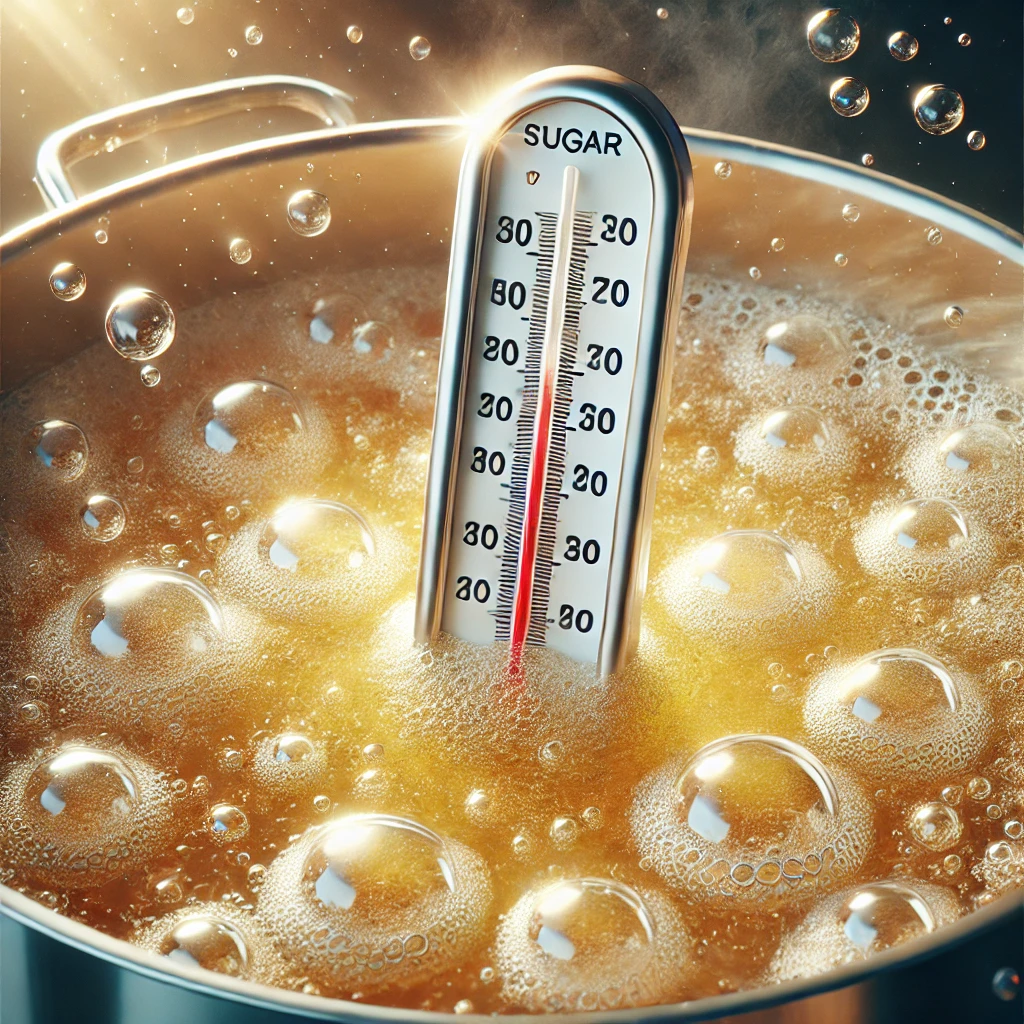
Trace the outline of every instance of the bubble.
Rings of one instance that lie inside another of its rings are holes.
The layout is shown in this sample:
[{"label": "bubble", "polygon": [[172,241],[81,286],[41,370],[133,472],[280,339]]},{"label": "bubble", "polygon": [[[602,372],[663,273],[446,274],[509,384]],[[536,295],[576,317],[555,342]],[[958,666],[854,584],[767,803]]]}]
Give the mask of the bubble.
[{"label": "bubble", "polygon": [[1004,834],[1011,839],[1016,840],[1024,837],[1024,823],[1016,819],[1011,819],[1004,823]]},{"label": "bubble", "polygon": [[263,39],[263,33],[261,29],[258,25],[249,25],[245,31],[245,39],[248,44],[254,46],[259,45]]},{"label": "bubble", "polygon": [[283,387],[264,381],[252,380],[233,383],[208,396],[197,409],[194,419],[194,431],[197,438],[210,450],[226,455],[237,452],[261,456],[281,447],[292,435],[306,428],[296,400]]},{"label": "bubble", "polygon": [[861,163],[866,167],[872,167],[875,162],[875,158],[873,154],[869,153],[864,153],[861,158]]},{"label": "bubble", "polygon": [[362,42],[364,35],[362,28],[356,25],[351,25],[347,28],[346,35],[348,40],[353,44],[358,44]]},{"label": "bubble", "polygon": [[888,511],[881,502],[859,527],[854,537],[854,547],[862,567],[874,576],[895,585],[922,587],[946,590],[978,581],[987,575],[996,557],[989,531],[975,518],[969,521],[957,505],[943,498],[914,498],[904,502],[894,511]]},{"label": "bubble", "polygon": [[1020,973],[1012,967],[1003,967],[996,971],[993,977],[991,986],[994,996],[1005,1002],[1012,1002],[1020,992]]},{"label": "bubble", "polygon": [[749,268],[749,274],[750,278],[756,281],[760,279],[762,275],[761,271],[757,266],[753,266]]},{"label": "bubble", "polygon": [[144,386],[151,388],[157,386],[161,381],[161,372],[156,366],[146,363],[140,369],[140,379]]},{"label": "bubble", "polygon": [[850,962],[862,961],[883,951],[928,934],[956,920],[962,914],[955,894],[948,889],[912,879],[904,881],[880,881],[858,886],[822,899],[811,910],[803,922],[785,936],[769,970],[770,979],[780,981],[816,974]]},{"label": "bubble", "polygon": [[914,648],[889,648],[875,651],[854,662],[826,669],[811,685],[804,705],[804,722],[807,733],[818,749],[865,780],[900,788],[953,775],[971,766],[984,747],[993,722],[969,675],[954,672],[935,657]]},{"label": "bubble", "polygon": [[755,635],[763,642],[792,637],[812,626],[829,609],[834,593],[834,578],[815,551],[805,544],[795,546],[775,533],[757,530],[731,530],[719,535],[673,561],[657,580],[657,592],[679,626],[688,634],[728,646],[747,646]]},{"label": "bubble", "polygon": [[981,131],[975,130],[968,133],[967,138],[967,144],[970,149],[976,151],[983,149],[987,141],[985,134]]},{"label": "bubble", "polygon": [[738,464],[751,467],[757,476],[773,485],[783,487],[798,486],[806,492],[830,490],[849,473],[853,459],[851,444],[845,430],[830,425],[816,409],[803,405],[788,405],[744,423],[737,432],[735,455]]},{"label": "bubble", "polygon": [[147,927],[132,940],[138,946],[164,957],[181,966],[196,967],[233,977],[270,984],[281,984],[285,979],[279,957],[251,914],[224,902],[193,904],[166,915]]},{"label": "bubble", "polygon": [[962,325],[964,317],[964,312],[961,307],[954,305],[950,305],[945,310],[943,316],[945,322],[949,327],[954,329],[958,328]]},{"label": "bubble", "polygon": [[856,204],[848,203],[843,206],[842,211],[842,218],[849,223],[854,223],[858,221],[860,217],[860,209]]},{"label": "bubble", "polygon": [[917,55],[919,48],[918,38],[903,30],[892,33],[888,40],[888,48],[891,55],[899,61],[909,61]]},{"label": "bubble", "polygon": [[727,179],[731,176],[732,170],[732,164],[728,161],[717,161],[714,166],[714,174],[719,178],[723,180]]},{"label": "bubble", "polygon": [[331,808],[331,802],[330,798],[322,794],[318,794],[313,799],[314,808],[321,813],[324,813]]},{"label": "bubble", "polygon": [[656,16],[662,20],[666,20],[669,16],[669,11],[665,8],[658,8],[656,11]]},{"label": "bubble", "polygon": [[83,271],[73,263],[67,262],[62,262],[55,266],[49,277],[49,284],[51,291],[55,297],[63,301],[73,301],[79,298],[86,290],[86,277]]},{"label": "bubble", "polygon": [[247,264],[251,260],[252,254],[252,249],[251,244],[248,239],[239,237],[231,240],[229,244],[229,257],[232,262],[241,265]]},{"label": "bubble", "polygon": [[105,245],[108,241],[109,237],[107,231],[101,228],[96,230],[94,233],[94,239],[98,244]]},{"label": "bubble", "polygon": [[306,189],[297,191],[289,198],[286,209],[289,226],[298,234],[305,237],[313,237],[322,234],[329,226],[331,219],[331,211],[328,197],[320,192]]},{"label": "bubble", "polygon": [[46,470],[48,477],[68,483],[80,476],[84,469],[88,458],[88,446],[85,435],[77,425],[67,421],[55,419],[37,423],[26,436],[25,446],[29,454]]},{"label": "bubble", "polygon": [[837,8],[830,8],[820,12],[811,18],[807,26],[807,39],[811,52],[821,61],[831,63],[847,59],[857,50],[860,39],[860,28],[856,21]]},{"label": "bubble", "polygon": [[786,320],[775,323],[764,332],[759,343],[758,354],[764,365],[779,370],[811,371],[826,372],[835,367],[845,354],[842,346],[831,329],[815,316],[797,315]]},{"label": "bubble", "polygon": [[125,358],[140,361],[147,361],[160,355],[168,349],[175,337],[175,316],[169,304],[156,293],[144,288],[131,288],[120,293],[115,299],[107,312],[105,326],[108,341],[117,353]]},{"label": "bubble", "polygon": [[42,877],[46,884],[72,890],[90,887],[143,866],[153,844],[165,839],[172,823],[170,791],[163,776],[137,757],[115,746],[70,741],[40,758],[14,762],[0,792],[0,821],[20,823],[0,835],[0,850],[6,867],[13,867],[31,877]]},{"label": "bubble", "polygon": [[556,847],[565,848],[574,844],[579,835],[579,827],[576,821],[570,817],[560,816],[555,818],[550,827],[549,834]]},{"label": "bubble", "polygon": [[208,829],[213,838],[221,843],[233,842],[245,836],[249,830],[249,823],[246,814],[240,809],[234,805],[225,803],[213,806],[210,811],[208,821]]},{"label": "bubble", "polygon": [[106,658],[114,659],[162,655],[168,649],[192,652],[205,651],[215,640],[223,627],[222,613],[215,599],[202,584],[182,572],[161,568],[127,570],[116,576],[96,590],[82,603],[78,613],[76,629],[88,648]]},{"label": "bubble", "polygon": [[90,497],[81,511],[80,516],[83,532],[91,539],[107,543],[117,538],[123,530],[126,523],[126,513],[122,504],[116,498],[106,495],[101,494]]},{"label": "bubble", "polygon": [[496,961],[503,984],[502,998],[506,1008],[535,1012],[572,1012],[641,1006],[671,1000],[689,973],[688,938],[678,913],[664,897],[653,893],[642,893],[618,881],[595,877],[574,877],[525,894],[505,916],[499,928],[495,950]]},{"label": "bubble", "polygon": [[832,107],[839,114],[844,117],[851,117],[858,116],[866,110],[870,101],[869,89],[858,79],[850,77],[842,77],[832,83],[829,90],[829,96]]},{"label": "bubble", "polygon": [[632,812],[632,825],[639,850],[668,885],[683,892],[689,901],[755,901],[764,906],[784,905],[808,899],[816,892],[835,886],[858,869],[872,841],[870,805],[846,777],[826,769],[810,751],[788,740],[772,736],[741,734],[722,738],[704,746],[690,758],[674,761],[642,782]]},{"label": "bubble", "polygon": [[971,45],[971,36],[967,33],[961,33],[958,37],[957,41],[961,46],[965,47]]},{"label": "bubble", "polygon": [[925,232],[927,244],[934,246],[940,244],[943,239],[942,231],[937,227],[933,226],[929,226]]},{"label": "bubble", "polygon": [[948,850],[958,842],[963,830],[962,822],[953,807],[941,802],[929,802],[916,807],[909,820],[909,830],[917,841],[928,849],[938,852]]},{"label": "bubble", "polygon": [[327,754],[322,744],[316,743],[302,733],[289,731],[266,737],[260,741],[255,750],[252,768],[261,795],[265,798],[281,798],[294,799],[314,793],[324,780],[327,767]]},{"label": "bubble", "polygon": [[770,247],[773,252],[779,252],[784,250],[785,246],[785,239],[780,237],[773,237],[770,243]]},{"label": "bubble", "polygon": [[234,58],[238,56],[238,50],[230,46],[227,51],[229,57]]},{"label": "bubble", "polygon": [[142,472],[144,468],[144,460],[139,456],[135,456],[128,459],[126,463],[126,468],[130,474],[138,474]]},{"label": "bubble", "polygon": [[260,543],[261,554],[276,569],[326,580],[359,568],[375,554],[374,541],[367,524],[357,512],[337,502],[311,500],[290,505],[270,520],[264,528]]},{"label": "bubble", "polygon": [[490,892],[487,869],[479,857],[461,844],[446,840],[412,819],[380,814],[353,814],[312,830],[273,860],[260,895],[259,916],[271,931],[285,955],[316,984],[351,985],[365,992],[399,983],[408,986],[456,968],[483,945]]},{"label": "bubble", "polygon": [[967,786],[967,793],[970,798],[977,801],[981,801],[985,800],[991,795],[992,789],[991,782],[986,778],[982,776],[978,776],[971,779]]},{"label": "bubble", "polygon": [[414,61],[421,61],[428,57],[431,51],[431,45],[429,40],[425,37],[417,35],[412,38],[409,43],[409,52]]},{"label": "bubble", "polygon": [[192,7],[185,6],[178,9],[177,14],[177,20],[184,25],[190,25],[194,19],[194,11]]},{"label": "bubble", "polygon": [[956,129],[963,120],[964,108],[962,97],[953,89],[941,84],[934,84],[922,88],[915,96],[913,102],[914,115],[918,124],[924,131],[934,135],[944,135]]}]

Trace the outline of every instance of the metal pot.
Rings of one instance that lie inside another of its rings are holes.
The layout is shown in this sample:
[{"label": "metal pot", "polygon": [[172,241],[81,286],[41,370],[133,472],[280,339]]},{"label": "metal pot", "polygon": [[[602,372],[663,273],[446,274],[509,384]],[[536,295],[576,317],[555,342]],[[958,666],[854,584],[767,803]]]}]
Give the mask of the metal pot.
[{"label": "metal pot", "polygon": [[[128,283],[154,287],[178,310],[310,272],[445,261],[465,128],[459,120],[350,124],[349,100],[336,89],[309,80],[267,76],[170,94],[78,122],[47,140],[40,152],[38,181],[55,209],[0,238],[2,285],[0,382],[11,390],[97,339],[110,299]],[[1024,347],[1021,342],[1023,238],[983,216],[882,175],[777,146],[707,132],[687,131],[697,196],[688,268],[736,278],[759,266],[763,283],[848,301],[914,334],[918,341],[1017,387],[1024,386]],[[438,1015],[348,1003],[246,984],[231,978],[162,962],[0,886],[3,951],[2,1019],[20,1024],[212,1021],[269,1024],[294,1019],[435,1021]],[[1024,913],[1020,894],[1011,893],[939,932],[821,977],[679,1005],[586,1016],[586,1020],[697,1020],[761,1010],[758,1020],[1019,1020],[1019,1004],[1005,985],[1002,1000],[993,990],[993,976],[1002,967],[1020,968]],[[153,132],[198,127],[214,115],[286,105],[316,116],[328,127],[241,145],[152,170],[78,199],[67,179],[66,165],[137,140],[151,147]],[[285,226],[283,197],[301,185],[329,195],[334,213],[332,228],[317,238],[299,238]],[[55,303],[46,282],[53,267],[64,260],[76,263],[88,274],[87,292],[74,303]],[[236,266],[226,258],[229,239],[244,232],[257,256],[252,265]],[[768,259],[767,239],[785,230],[787,260]],[[951,302],[966,310],[962,328],[950,331],[942,312]],[[839,210],[850,201],[861,207],[855,231],[843,222]],[[929,225],[942,229],[943,245],[925,244]],[[713,170],[720,160],[732,165],[727,178]],[[840,246],[849,263],[841,268],[832,260]]]}]

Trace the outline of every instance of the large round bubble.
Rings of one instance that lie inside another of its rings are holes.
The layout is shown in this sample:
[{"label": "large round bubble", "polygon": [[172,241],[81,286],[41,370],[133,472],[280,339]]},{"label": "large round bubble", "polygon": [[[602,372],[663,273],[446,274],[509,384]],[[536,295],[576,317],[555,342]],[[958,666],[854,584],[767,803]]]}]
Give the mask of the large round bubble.
[{"label": "large round bubble", "polygon": [[873,841],[870,806],[858,789],[842,772],[828,770],[807,749],[782,738],[749,734],[725,737],[704,746],[688,759],[676,759],[646,778],[639,788],[632,812],[632,827],[640,852],[664,881],[692,902],[705,902],[727,907],[732,900],[767,907],[802,901],[842,884],[858,870]]},{"label": "large round bubble", "polygon": [[308,833],[273,860],[260,896],[257,912],[288,960],[316,983],[345,991],[378,991],[397,984],[412,985],[455,969],[482,946],[490,898],[489,873],[481,858],[460,843],[449,841],[411,819],[381,814],[359,814],[346,816]]}]

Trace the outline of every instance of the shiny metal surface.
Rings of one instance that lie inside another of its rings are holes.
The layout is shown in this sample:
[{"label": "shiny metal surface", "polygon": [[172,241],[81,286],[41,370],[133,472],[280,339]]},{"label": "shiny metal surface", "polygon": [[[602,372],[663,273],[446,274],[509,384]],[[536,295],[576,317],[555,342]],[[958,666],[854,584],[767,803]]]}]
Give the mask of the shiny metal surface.
[{"label": "shiny metal surface", "polygon": [[639,614],[646,583],[649,531],[665,416],[677,311],[680,303],[694,194],[689,156],[667,111],[639,85],[600,68],[566,67],[531,76],[491,114],[486,130],[474,133],[462,164],[456,209],[427,493],[416,610],[416,637],[421,643],[431,640],[439,629],[451,530],[462,409],[477,282],[478,252],[491,158],[499,137],[517,120],[532,110],[562,99],[596,104],[612,113],[634,135],[646,157],[654,185],[653,231],[647,260],[637,358],[627,432],[627,451],[643,451],[647,456],[623,474],[611,555],[607,607],[597,666],[598,677],[619,671],[630,657],[639,635]]},{"label": "shiny metal surface", "polygon": [[[464,129],[459,121],[430,121],[336,128],[242,146],[151,171],[30,222],[0,239],[2,386],[12,388],[100,338],[109,299],[129,283],[155,287],[177,308],[186,309],[231,290],[241,292],[306,273],[445,261]],[[1024,378],[1021,320],[1024,243],[1020,236],[951,204],[877,175],[774,147],[706,133],[686,132],[694,169],[696,202],[689,262],[690,270],[736,276],[759,264],[764,285],[806,289],[883,317],[937,351],[955,351],[959,359],[1019,388]],[[292,1017],[340,1020],[436,1020],[438,1015],[365,1006],[241,984],[233,979],[162,962],[0,886],[4,935],[3,1019],[34,1024],[55,1021],[100,1022],[233,1021],[277,1022]],[[1005,964],[1020,965],[1021,894],[1010,894],[936,934],[818,978],[716,999],[629,1012],[628,1020],[698,1020],[742,1012],[852,984],[828,1003],[827,1018],[841,1020],[844,1006],[862,1007],[866,1019],[883,1020],[884,1002],[900,1007],[899,992],[930,987],[951,1007],[965,992],[990,993],[991,973]],[[285,228],[283,195],[300,182],[330,195],[338,228],[312,239],[295,237]],[[88,291],[75,303],[57,303],[48,292],[48,272],[62,259],[77,262],[89,275]],[[226,243],[243,223],[258,255],[258,272],[229,263]],[[787,261],[774,263],[766,256],[767,240],[785,225]],[[967,312],[959,332],[945,327],[941,311],[953,300]],[[838,212],[850,200],[862,207],[856,232],[848,231]],[[92,234],[99,216],[110,217],[109,243],[99,247]],[[939,225],[946,237],[941,247],[924,244],[924,229]],[[729,180],[716,178],[712,166],[723,158],[733,162]],[[839,238],[850,263],[840,270],[831,262]],[[989,1003],[978,1001],[978,1019],[1002,1020]],[[766,1020],[800,1020],[798,1004]],[[587,1016],[587,1021],[624,1019],[615,1013]],[[935,969],[913,966],[938,955]],[[1007,1003],[1000,1012],[1018,1014],[1019,1008]]]}]

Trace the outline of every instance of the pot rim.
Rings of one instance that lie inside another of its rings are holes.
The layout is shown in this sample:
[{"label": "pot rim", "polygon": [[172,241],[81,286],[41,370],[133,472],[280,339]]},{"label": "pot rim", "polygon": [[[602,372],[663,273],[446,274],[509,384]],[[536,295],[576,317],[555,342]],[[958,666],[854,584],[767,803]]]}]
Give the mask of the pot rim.
[{"label": "pot rim", "polygon": [[[99,189],[70,204],[37,216],[0,236],[0,262],[5,263],[52,236],[124,202],[222,170],[247,166],[281,156],[297,156],[369,145],[389,145],[422,141],[459,142],[471,122],[461,117],[391,121],[299,133],[237,145],[154,170]],[[248,982],[163,960],[80,922],[64,918],[17,891],[0,884],[0,914],[63,943],[151,979],[254,1006],[325,1020],[352,1019],[433,1024],[450,1014],[331,999]],[[808,179],[893,206],[908,213],[937,221],[1024,267],[1024,235],[965,206],[882,173],[788,147],[701,129],[682,129],[693,156],[723,158]],[[760,1009],[844,987],[944,952],[1009,918],[1024,902],[1024,892],[1010,892],[935,932],[860,961],[815,976],[698,1000],[626,1010],[631,1021],[698,1020]],[[622,1020],[623,1010],[558,1014],[558,1020],[587,1024]],[[536,1020],[536,1015],[518,1014],[502,1018],[514,1024]],[[485,1015],[471,1014],[459,1017],[468,1022],[490,1020]]]},{"label": "pot rim", "polygon": [[[305,994],[230,977],[196,967],[184,966],[152,954],[77,921],[61,917],[26,896],[0,884],[0,914],[74,948],[155,981],[175,985],[206,995],[215,994],[233,1001],[281,1012],[297,1012],[307,1019],[389,1021],[399,1024],[437,1024],[439,1018],[457,1017],[449,1012],[406,1009]],[[635,1008],[556,1014],[557,1020],[569,1024],[610,1024],[621,1021],[625,1011],[632,1022],[697,1021],[764,1009],[855,984],[878,974],[902,968],[959,946],[980,931],[1009,919],[1018,908],[1024,907],[1024,892],[1010,892],[937,931],[854,963],[814,976],[690,1001]],[[501,1017],[510,1024],[529,1024],[546,1015],[516,1014]],[[460,1021],[483,1023],[493,1018],[482,1014],[457,1015]]]},{"label": "pot rim", "polygon": [[[168,185],[195,180],[215,171],[246,166],[284,156],[308,155],[364,145],[383,145],[432,140],[453,142],[462,139],[473,122],[468,118],[436,118],[386,121],[304,132],[249,142],[193,157],[102,187],[69,204],[37,216],[0,236],[0,262],[7,262],[35,244],[45,241],[52,231],[74,226],[122,201],[139,199]],[[683,127],[684,138],[693,156],[728,158],[828,185],[888,204],[913,215],[931,218],[1024,267],[1024,234],[970,208],[925,189],[884,174],[828,157],[789,147],[708,130]]]}]

